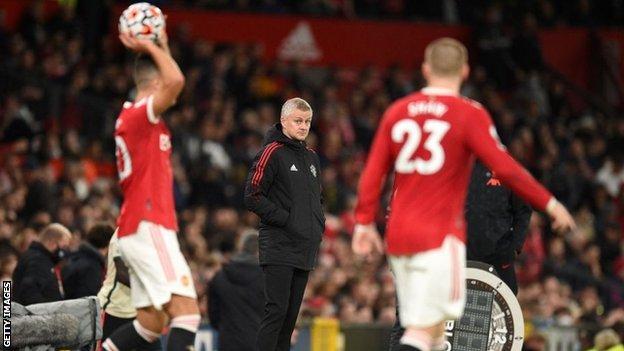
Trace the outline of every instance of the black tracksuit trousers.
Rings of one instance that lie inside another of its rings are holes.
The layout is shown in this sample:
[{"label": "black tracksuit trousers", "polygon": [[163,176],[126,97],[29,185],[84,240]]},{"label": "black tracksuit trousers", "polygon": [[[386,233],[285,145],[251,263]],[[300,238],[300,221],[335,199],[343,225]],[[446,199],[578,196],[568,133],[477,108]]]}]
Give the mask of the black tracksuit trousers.
[{"label": "black tracksuit trousers", "polygon": [[297,318],[308,278],[309,271],[303,270],[289,266],[275,265],[262,265],[264,278],[265,294],[265,311],[258,335],[258,351],[288,351],[290,348],[290,340]]}]

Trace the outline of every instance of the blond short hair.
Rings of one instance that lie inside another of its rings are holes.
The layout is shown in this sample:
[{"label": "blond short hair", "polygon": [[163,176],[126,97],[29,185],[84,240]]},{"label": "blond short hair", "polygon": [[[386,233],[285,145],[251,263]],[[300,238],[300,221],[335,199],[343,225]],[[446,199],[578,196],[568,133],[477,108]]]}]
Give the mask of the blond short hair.
[{"label": "blond short hair", "polygon": [[287,117],[289,115],[296,109],[305,112],[312,111],[312,109],[308,102],[301,98],[297,97],[287,100],[283,105],[281,111],[281,118]]},{"label": "blond short hair", "polygon": [[461,74],[463,66],[468,63],[468,55],[466,47],[456,39],[444,37],[431,42],[426,48],[425,53],[425,63],[430,67],[431,71],[434,75],[445,77],[458,76]]}]

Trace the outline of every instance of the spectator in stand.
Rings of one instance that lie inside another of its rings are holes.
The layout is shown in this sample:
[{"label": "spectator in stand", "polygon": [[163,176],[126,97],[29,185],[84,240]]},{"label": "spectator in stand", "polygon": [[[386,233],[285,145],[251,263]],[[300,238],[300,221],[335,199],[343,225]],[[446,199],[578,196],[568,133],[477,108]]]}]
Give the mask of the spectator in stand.
[{"label": "spectator in stand", "polygon": [[61,288],[55,267],[66,255],[72,236],[71,232],[65,227],[57,223],[47,225],[39,235],[39,240],[33,242],[25,253],[20,258],[13,274],[13,300],[24,305],[28,305],[36,303],[59,301],[63,299]]},{"label": "spectator in stand", "polygon": [[231,258],[229,263],[225,265],[221,271],[217,273],[210,283],[208,300],[210,305],[208,309],[211,326],[219,332],[219,350],[226,351],[256,351],[256,339],[264,311],[264,288],[262,270],[258,263],[258,238],[256,233],[252,232],[245,234],[241,239],[241,243],[238,253]]},{"label": "spectator in stand", "polygon": [[596,334],[594,338],[594,348],[589,351],[624,351],[624,346],[621,341],[621,337],[612,329],[604,329]]},{"label": "spectator in stand", "polygon": [[97,295],[103,283],[106,266],[106,260],[109,242],[114,232],[114,228],[108,224],[101,223],[94,226],[87,232],[86,240],[81,243],[77,252],[72,253],[68,256],[67,261],[62,270],[62,279],[65,290],[65,298],[70,299]]},{"label": "spectator in stand", "polygon": [[3,239],[0,243],[0,281],[11,281],[13,273],[17,265],[18,259],[18,252],[10,243],[7,239]]}]

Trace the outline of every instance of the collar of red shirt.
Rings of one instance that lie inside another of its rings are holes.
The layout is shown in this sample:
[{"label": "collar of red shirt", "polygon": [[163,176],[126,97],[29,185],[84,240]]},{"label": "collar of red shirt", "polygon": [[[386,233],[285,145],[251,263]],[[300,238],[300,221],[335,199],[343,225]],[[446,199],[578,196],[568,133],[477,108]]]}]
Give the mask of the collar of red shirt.
[{"label": "collar of red shirt", "polygon": [[457,96],[458,94],[454,91],[453,90],[439,87],[426,87],[422,89],[421,90],[422,93],[428,95],[444,95]]}]

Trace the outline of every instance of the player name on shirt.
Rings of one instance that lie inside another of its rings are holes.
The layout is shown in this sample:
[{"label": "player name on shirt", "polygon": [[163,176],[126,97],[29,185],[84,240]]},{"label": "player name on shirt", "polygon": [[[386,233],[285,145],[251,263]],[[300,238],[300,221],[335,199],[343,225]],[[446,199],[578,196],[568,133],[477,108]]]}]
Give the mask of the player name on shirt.
[{"label": "player name on shirt", "polygon": [[438,117],[438,118],[444,115],[448,110],[448,106],[441,102],[437,101],[420,101],[418,102],[413,102],[409,103],[407,107],[409,116],[414,117],[418,115],[432,115]]}]

